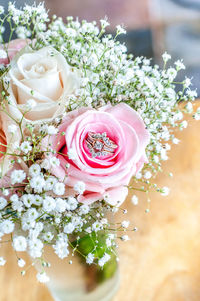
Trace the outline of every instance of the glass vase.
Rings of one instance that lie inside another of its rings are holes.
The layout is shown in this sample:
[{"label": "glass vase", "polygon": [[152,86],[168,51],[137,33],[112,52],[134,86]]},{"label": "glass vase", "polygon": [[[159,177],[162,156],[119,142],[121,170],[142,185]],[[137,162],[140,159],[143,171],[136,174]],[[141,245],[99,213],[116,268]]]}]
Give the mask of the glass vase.
[{"label": "glass vase", "polygon": [[[51,247],[46,247],[44,259],[51,263],[51,266],[48,268],[47,273],[51,280],[46,284],[51,294],[55,301],[111,301],[116,293],[119,287],[119,271],[117,263],[115,258],[111,259],[116,261],[111,263],[112,267],[107,266],[104,270],[100,269],[96,264],[88,265],[80,259],[80,257],[75,255],[64,259],[61,259],[56,255]],[[116,267],[113,271],[113,263]]]}]

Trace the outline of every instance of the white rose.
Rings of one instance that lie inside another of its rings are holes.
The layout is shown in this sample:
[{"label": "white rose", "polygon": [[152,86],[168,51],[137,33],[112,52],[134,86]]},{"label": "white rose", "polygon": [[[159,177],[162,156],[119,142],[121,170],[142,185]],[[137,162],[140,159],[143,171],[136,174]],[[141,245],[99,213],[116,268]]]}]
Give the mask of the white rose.
[{"label": "white rose", "polygon": [[[8,78],[10,78],[10,82],[8,90],[9,94],[9,101],[8,110],[11,116],[20,121],[23,115],[28,110],[29,110],[25,115],[25,121],[48,121],[63,113],[67,104],[66,97],[74,92],[79,85],[79,79],[76,73],[71,69],[63,55],[51,47],[46,47],[34,52],[30,47],[27,46],[15,57],[12,63],[12,66],[8,74]],[[30,108],[29,104],[33,101],[34,105]]]},{"label": "white rose", "polygon": [[[79,78],[76,71],[73,72],[63,55],[51,47],[45,47],[37,51],[34,51],[28,46],[19,51],[18,53],[11,62],[11,68],[8,73],[6,80],[9,80],[8,89],[9,97],[5,107],[7,113],[1,111],[2,127],[7,139],[8,150],[11,154],[16,153],[16,148],[19,144],[22,138],[22,133],[28,134],[30,133],[24,130],[27,123],[33,123],[38,126],[37,129],[39,129],[42,122],[48,122],[58,116],[63,114],[67,105],[67,96],[72,95],[79,86]],[[9,130],[13,125],[17,125],[16,131],[14,134]],[[21,130],[15,121],[21,121],[22,117]]]}]

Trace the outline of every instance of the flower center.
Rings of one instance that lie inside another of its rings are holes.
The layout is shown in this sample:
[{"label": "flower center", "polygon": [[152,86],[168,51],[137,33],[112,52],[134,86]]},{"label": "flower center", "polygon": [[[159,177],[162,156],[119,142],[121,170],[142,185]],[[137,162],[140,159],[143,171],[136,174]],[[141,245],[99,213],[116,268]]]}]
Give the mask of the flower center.
[{"label": "flower center", "polygon": [[107,137],[107,133],[100,133],[88,132],[88,134],[86,140],[87,147],[88,147],[92,156],[93,157],[111,155],[115,152],[115,150],[118,146],[118,145],[114,143],[111,139]]},{"label": "flower center", "polygon": [[46,72],[44,71],[46,71],[44,66],[40,64],[37,64],[35,67],[35,71],[38,73],[42,74]]}]

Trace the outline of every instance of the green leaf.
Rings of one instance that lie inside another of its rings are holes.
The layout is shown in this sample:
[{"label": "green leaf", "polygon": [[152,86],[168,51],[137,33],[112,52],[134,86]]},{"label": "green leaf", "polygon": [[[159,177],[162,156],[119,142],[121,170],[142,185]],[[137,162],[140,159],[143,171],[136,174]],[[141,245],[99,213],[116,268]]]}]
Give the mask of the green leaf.
[{"label": "green leaf", "polygon": [[[96,267],[96,278],[98,282],[102,282],[112,277],[115,273],[117,268],[117,264],[116,255],[112,252],[110,248],[107,247],[106,242],[107,235],[103,232],[93,232],[90,234],[88,234],[82,237],[77,241],[77,240],[72,242],[72,245],[77,248],[77,249],[82,255],[86,256],[90,253],[93,253],[96,258],[100,258],[105,254],[103,253],[108,253],[111,257],[109,261],[102,268],[97,265],[92,265]],[[96,247],[94,251],[94,249],[95,245]]]}]

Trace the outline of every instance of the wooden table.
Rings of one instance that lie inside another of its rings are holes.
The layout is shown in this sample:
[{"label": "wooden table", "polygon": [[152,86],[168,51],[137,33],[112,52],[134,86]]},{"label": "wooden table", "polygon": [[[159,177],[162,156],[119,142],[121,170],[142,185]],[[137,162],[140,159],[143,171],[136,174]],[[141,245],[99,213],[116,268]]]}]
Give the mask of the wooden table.
[{"label": "wooden table", "polygon": [[[182,141],[178,146],[173,146],[170,155],[170,159],[163,164],[164,173],[158,175],[156,183],[161,186],[168,186],[172,189],[169,197],[162,197],[157,193],[151,193],[150,211],[148,214],[144,212],[148,205],[144,196],[144,200],[140,202],[138,206],[134,206],[127,201],[124,207],[129,209],[128,215],[124,219],[130,219],[139,228],[138,232],[134,233],[132,240],[120,245],[121,288],[113,301],[200,301],[200,121],[197,122],[189,118],[189,125],[187,129],[182,132],[177,133],[177,137]],[[4,256],[8,259],[8,263],[4,267],[0,269],[0,301],[53,301],[47,290],[44,286],[36,282],[33,268],[24,278],[20,274],[20,270],[17,265],[15,255],[11,248],[5,243],[0,250],[0,255]],[[170,178],[167,174],[170,172],[174,173],[174,177]]]}]

